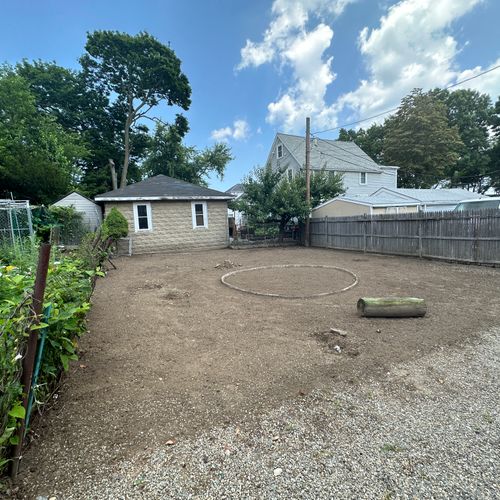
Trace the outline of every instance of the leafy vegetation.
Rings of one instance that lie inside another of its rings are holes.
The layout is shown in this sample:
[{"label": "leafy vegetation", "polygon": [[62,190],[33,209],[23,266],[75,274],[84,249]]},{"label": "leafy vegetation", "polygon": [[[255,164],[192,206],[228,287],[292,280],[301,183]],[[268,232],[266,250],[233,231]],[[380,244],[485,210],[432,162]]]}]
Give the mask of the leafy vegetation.
[{"label": "leafy vegetation", "polygon": [[[36,258],[35,248],[20,254],[6,251],[2,252],[0,262],[0,469],[6,465],[8,448],[16,442],[15,432],[21,420],[25,417],[22,405],[22,388],[20,383],[21,363],[24,355],[30,318],[31,295],[35,278]],[[48,273],[44,302],[44,308],[51,304],[51,315],[44,319],[40,326],[47,328],[47,337],[39,376],[35,390],[35,408],[42,406],[47,402],[61,372],[68,370],[70,361],[77,358],[78,339],[86,331],[85,316],[90,307],[89,300],[96,275],[103,275],[99,270],[88,269],[77,255],[53,255]]]},{"label": "leafy vegetation", "polygon": [[438,184],[447,187],[461,187],[483,193],[490,188],[500,191],[500,97],[494,107],[489,96],[470,89],[461,89],[453,91],[434,89],[425,93],[416,88],[412,93],[404,98],[396,114],[386,119],[384,123],[372,125],[367,129],[352,130],[340,129],[339,140],[356,142],[369,156],[380,164],[399,166],[399,187],[428,187]]},{"label": "leafy vegetation", "polygon": [[123,215],[117,208],[113,207],[108,214],[105,219],[102,225],[101,231],[104,238],[110,238],[115,241],[128,235],[128,223],[126,219]]},{"label": "leafy vegetation", "polygon": [[[0,196],[27,199],[35,203],[49,204],[76,188],[89,197],[113,189],[110,165],[115,166],[122,186],[159,172],[205,186],[207,176],[213,172],[221,178],[232,157],[228,145],[220,143],[201,151],[182,142],[189,128],[187,118],[177,113],[174,124],[165,123],[153,113],[161,105],[176,106],[183,110],[189,109],[191,90],[188,79],[181,71],[181,62],[171,48],[144,32],[134,36],[114,31],[97,31],[89,34],[79,70],[70,70],[52,62],[23,60],[13,67],[0,68]],[[154,133],[150,133],[147,122],[152,121],[158,125]]]},{"label": "leafy vegetation", "polygon": [[243,183],[244,194],[240,199],[231,204],[232,208],[244,212],[250,225],[269,223],[273,222],[277,224],[280,236],[282,236],[288,223],[295,219],[300,222],[306,217],[310,210],[325,200],[334,197],[343,192],[341,175],[330,175],[323,170],[315,172],[311,177],[311,203],[309,204],[305,201],[306,189],[305,172],[299,172],[291,179],[286,175],[284,170],[273,170],[268,166],[255,169],[251,175],[247,177]]}]

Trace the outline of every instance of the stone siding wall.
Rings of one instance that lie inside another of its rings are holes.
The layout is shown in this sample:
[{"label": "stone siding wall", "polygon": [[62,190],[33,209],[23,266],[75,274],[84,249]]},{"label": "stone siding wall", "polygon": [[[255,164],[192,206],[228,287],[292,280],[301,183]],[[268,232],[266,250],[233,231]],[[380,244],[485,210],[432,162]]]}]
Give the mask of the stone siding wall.
[{"label": "stone siding wall", "polygon": [[191,201],[150,201],[151,207],[152,230],[135,232],[134,222],[134,202],[106,202],[105,207],[105,215],[115,206],[125,217],[129,225],[129,236],[132,240],[132,254],[156,253],[175,251],[194,250],[225,247],[229,245],[227,206],[227,201],[207,201],[208,223],[208,228],[193,228]]}]

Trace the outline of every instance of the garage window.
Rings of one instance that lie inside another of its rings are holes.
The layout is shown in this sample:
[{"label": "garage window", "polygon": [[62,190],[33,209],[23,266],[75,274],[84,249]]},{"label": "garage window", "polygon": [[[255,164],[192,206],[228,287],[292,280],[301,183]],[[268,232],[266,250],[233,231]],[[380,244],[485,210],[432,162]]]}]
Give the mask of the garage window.
[{"label": "garage window", "polygon": [[151,207],[150,203],[134,203],[134,224],[136,232],[143,231],[152,231],[152,226]]},{"label": "garage window", "polygon": [[200,228],[207,228],[208,224],[207,203],[205,202],[192,202],[192,215],[193,229]]}]

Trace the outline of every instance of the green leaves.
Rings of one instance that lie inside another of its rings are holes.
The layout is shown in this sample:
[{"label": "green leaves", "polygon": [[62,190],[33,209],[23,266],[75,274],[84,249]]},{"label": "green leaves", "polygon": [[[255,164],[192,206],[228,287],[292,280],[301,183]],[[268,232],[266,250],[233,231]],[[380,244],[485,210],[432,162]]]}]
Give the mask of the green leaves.
[{"label": "green leaves", "polygon": [[8,415],[13,417],[15,418],[24,419],[25,417],[25,408],[20,404],[16,404],[8,413]]},{"label": "green leaves", "polygon": [[167,125],[158,123],[148,151],[148,156],[143,165],[143,170],[149,176],[162,174],[200,185],[206,185],[206,176],[213,173],[222,179],[227,165],[233,158],[230,147],[226,144],[218,143],[200,152],[196,148],[185,146],[182,142],[183,137],[187,130],[187,123],[182,115],[177,115],[175,124]]},{"label": "green leaves", "polygon": [[[43,404],[47,399],[61,371],[69,369],[70,360],[77,360],[77,338],[86,331],[85,316],[90,307],[91,281],[96,272],[87,270],[82,261],[67,255],[58,256],[58,264],[50,264],[45,295],[45,305],[51,304],[51,316],[31,328],[40,331],[46,327],[46,342],[36,388],[36,404]],[[21,356],[25,351],[26,337],[31,321],[30,300],[26,300],[33,289],[35,261],[31,260],[26,256],[19,256],[15,262],[10,261],[8,266],[0,266],[0,363],[0,414],[5,416],[0,425],[0,470],[5,462],[7,447],[17,442],[15,431],[20,420],[26,417],[24,408],[21,403],[23,389],[19,381],[19,372],[21,368]]]},{"label": "green leaves", "polygon": [[305,172],[299,172],[291,179],[282,171],[266,167],[255,169],[252,174],[243,183],[244,193],[240,200],[232,204],[234,208],[245,213],[250,223],[262,223],[275,222],[279,224],[281,233],[289,221],[295,218],[300,220],[307,216],[311,209],[326,199],[330,199],[343,192],[342,179],[338,174],[332,176],[323,170],[316,172],[311,179],[311,205],[306,204],[306,189]]}]

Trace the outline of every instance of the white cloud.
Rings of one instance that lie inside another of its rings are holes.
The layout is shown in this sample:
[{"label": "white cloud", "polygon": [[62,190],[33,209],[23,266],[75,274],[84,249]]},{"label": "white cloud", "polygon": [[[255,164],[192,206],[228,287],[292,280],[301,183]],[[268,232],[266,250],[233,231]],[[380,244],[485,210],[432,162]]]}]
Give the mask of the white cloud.
[{"label": "white cloud", "polygon": [[230,139],[239,140],[243,140],[247,138],[250,132],[250,128],[248,123],[244,120],[238,119],[233,122],[233,126],[228,126],[218,129],[212,131],[211,136],[213,140],[220,141],[227,141]]},{"label": "white cloud", "polygon": [[267,121],[273,124],[280,124],[287,130],[299,129],[303,124],[306,115],[319,115],[324,107],[324,98],[328,85],[334,80],[335,76],[331,69],[332,58],[323,61],[323,53],[330,45],[333,35],[332,29],[324,24],[319,24],[316,29],[308,33],[303,33],[294,40],[283,54],[283,58],[288,62],[293,69],[294,84],[275,102],[269,103]]},{"label": "white cloud", "polygon": [[341,96],[336,103],[337,109],[351,108],[357,116],[370,116],[398,105],[401,98],[417,86],[426,89],[445,86],[461,78],[454,61],[459,51],[457,41],[450,35],[449,30],[451,23],[473,9],[482,0],[404,0],[389,8],[387,14],[381,18],[379,27],[371,30],[366,27],[359,34],[359,49],[364,58],[369,76],[366,80],[362,80],[356,89]]},{"label": "white cloud", "polygon": [[[480,67],[464,70],[457,69],[456,58],[461,49],[450,31],[451,24],[475,8],[483,0],[402,0],[389,8],[375,29],[366,27],[359,33],[358,44],[368,75],[355,89],[342,95],[333,104],[325,101],[326,92],[336,77],[332,67],[332,58],[327,53],[332,44],[333,31],[326,21],[340,14],[352,0],[275,0],[272,9],[273,18],[261,41],[257,43],[248,40],[241,50],[241,59],[238,69],[274,62],[291,69],[292,81],[274,102],[269,103],[267,121],[289,131],[303,130],[305,116],[311,116],[315,128],[337,127],[339,113],[346,110],[353,119],[377,114],[389,108],[397,107],[402,97],[416,87],[425,88],[442,87],[477,74],[485,69]],[[489,93],[496,98],[500,88],[500,70],[464,84],[459,88],[472,88]],[[314,19],[318,19],[316,25],[309,27]]]}]

